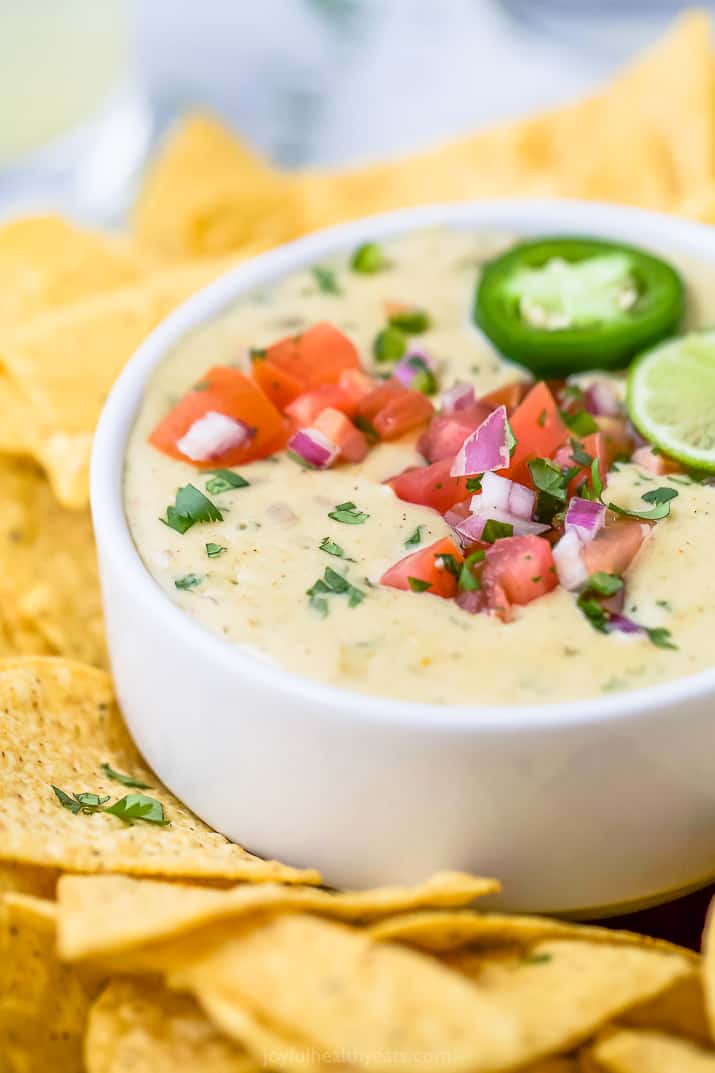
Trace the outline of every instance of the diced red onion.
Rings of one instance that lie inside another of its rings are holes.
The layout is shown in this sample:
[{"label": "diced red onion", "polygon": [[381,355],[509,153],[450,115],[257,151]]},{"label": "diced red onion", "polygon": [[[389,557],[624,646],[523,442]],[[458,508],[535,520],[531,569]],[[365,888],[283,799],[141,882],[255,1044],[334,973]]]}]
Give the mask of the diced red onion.
[{"label": "diced red onion", "polygon": [[[437,366],[435,360],[424,349],[417,347],[410,347],[406,354],[402,357],[393,370],[393,376],[405,386],[410,388],[416,375],[418,375],[422,368],[426,368],[435,373]],[[417,358],[417,364],[411,364]]]},{"label": "diced red onion", "polygon": [[606,508],[602,503],[574,496],[569,503],[565,518],[565,531],[575,531],[582,544],[591,542],[605,522]]},{"label": "diced red onion", "polygon": [[481,494],[473,497],[471,504],[471,509],[476,512],[479,508],[492,507],[510,513],[526,520],[531,520],[536,498],[534,491],[522,485],[500,476],[492,472],[487,472],[482,479],[481,486]]},{"label": "diced red onion", "polygon": [[469,613],[474,614],[478,613],[484,608],[485,604],[483,593],[478,590],[466,590],[459,593],[456,598],[456,602],[461,609]]},{"label": "diced red onion", "polygon": [[613,613],[609,615],[607,628],[609,632],[613,631],[628,634],[641,634],[646,632],[644,628],[623,614],[617,613]]},{"label": "diced red onion", "polygon": [[585,391],[584,398],[586,408],[593,416],[616,416],[620,414],[621,409],[612,385],[605,380],[596,380]]},{"label": "diced red onion", "polygon": [[484,527],[489,519],[511,525],[513,529],[513,535],[538,535],[549,529],[548,525],[531,521],[508,512],[492,507],[483,506],[478,510],[474,511],[470,517],[456,526],[455,530],[460,539],[466,543],[472,543],[481,538]]},{"label": "diced red onion", "polygon": [[325,469],[331,466],[338,456],[339,448],[322,433],[316,429],[300,429],[288,441],[287,450],[295,455],[310,468]]},{"label": "diced red onion", "polygon": [[463,501],[453,507],[444,514],[444,520],[450,527],[455,528],[469,517],[471,513],[468,501]]},{"label": "diced red onion", "polygon": [[578,589],[587,581],[588,575],[582,556],[582,545],[578,535],[574,529],[569,529],[553,547],[553,557],[560,584],[565,588],[572,591]]},{"label": "diced red onion", "polygon": [[200,418],[193,422],[184,436],[177,441],[177,449],[189,459],[202,462],[220,458],[228,452],[241,446],[250,439],[255,432],[242,421],[234,419],[222,413],[209,411]]},{"label": "diced red onion", "polygon": [[475,391],[473,385],[464,382],[458,381],[443,394],[441,399],[442,405],[442,412],[448,414],[467,409],[475,404]]},{"label": "diced red onion", "polygon": [[451,476],[467,476],[505,468],[509,465],[510,457],[508,438],[508,424],[506,407],[502,405],[490,413],[474,432],[467,437],[456,457],[450,472]]}]

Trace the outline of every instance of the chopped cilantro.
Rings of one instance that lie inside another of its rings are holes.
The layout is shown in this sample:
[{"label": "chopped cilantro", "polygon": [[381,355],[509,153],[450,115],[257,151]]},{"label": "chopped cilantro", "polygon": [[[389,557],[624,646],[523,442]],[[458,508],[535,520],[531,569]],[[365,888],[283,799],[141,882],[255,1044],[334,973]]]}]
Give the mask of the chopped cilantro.
[{"label": "chopped cilantro", "polygon": [[594,629],[604,633],[607,632],[609,617],[608,613],[601,605],[598,601],[595,596],[591,595],[586,591],[579,596],[577,602],[578,607],[590,622]]},{"label": "chopped cilantro", "polygon": [[609,509],[619,514],[644,520],[661,520],[670,514],[670,501],[679,495],[676,489],[660,487],[647,492],[641,497],[644,502],[653,504],[651,509],[642,511],[625,509],[613,503],[608,504]]},{"label": "chopped cilantro", "polygon": [[422,540],[421,530],[423,529],[421,525],[416,527],[416,528],[412,534],[404,543],[404,547],[415,546],[420,544]]},{"label": "chopped cilantro", "polygon": [[458,587],[460,591],[475,591],[481,589],[481,582],[473,573],[472,567],[478,563],[483,561],[485,557],[485,550],[479,549],[465,558],[460,571],[458,579]]},{"label": "chopped cilantro", "polygon": [[573,414],[561,411],[561,416],[568,428],[578,436],[585,436],[593,433],[598,432],[598,426],[593,417],[587,410],[583,409]]},{"label": "chopped cilantro", "polygon": [[[107,807],[105,803],[110,800],[109,795],[103,796],[87,792],[69,795],[53,784],[52,789],[61,805],[75,815],[80,813],[88,815],[100,812],[113,815],[129,823],[139,820],[164,826],[171,822],[165,819],[163,805],[156,799],[143,794],[129,794]],[[127,782],[126,785],[142,785]],[[117,773],[111,777],[116,777]]]},{"label": "chopped cilantro", "polygon": [[327,601],[323,596],[315,595],[311,595],[310,603],[310,607],[318,613],[323,618],[327,616],[329,609]]},{"label": "chopped cilantro", "polygon": [[389,263],[381,246],[374,242],[365,242],[354,251],[350,263],[351,268],[356,272],[362,274],[373,274],[382,271],[387,268]]},{"label": "chopped cilantro", "polygon": [[409,575],[407,579],[410,589],[414,592],[423,592],[431,588],[431,582],[418,578]]},{"label": "chopped cilantro", "polygon": [[171,822],[165,818],[163,806],[157,799],[143,794],[128,794],[109,807],[103,809],[104,812],[115,816],[129,824],[137,821],[141,821],[154,824],[158,826],[166,826]]},{"label": "chopped cilantro", "polygon": [[373,342],[373,352],[375,359],[379,362],[389,362],[398,361],[405,353],[407,349],[407,336],[397,328],[389,327],[379,331]]},{"label": "chopped cilantro", "polygon": [[570,439],[571,452],[573,461],[580,467],[592,466],[593,457],[584,450],[582,444],[575,438]]},{"label": "chopped cilantro", "polygon": [[267,350],[264,348],[249,348],[249,358],[251,362],[258,360],[265,360],[267,356]]},{"label": "chopped cilantro", "polygon": [[355,561],[348,559],[344,550],[340,545],[333,541],[328,537],[324,537],[319,546],[320,550],[332,556],[345,559],[348,561]]},{"label": "chopped cilantro", "polygon": [[343,593],[347,591],[349,587],[349,583],[345,577],[330,567],[326,567],[324,573],[324,582],[333,593]]},{"label": "chopped cilantro", "polygon": [[593,459],[591,466],[591,481],[593,492],[596,498],[600,500],[603,493],[603,484],[601,478],[599,465],[600,459],[597,457]]},{"label": "chopped cilantro", "polygon": [[343,524],[357,525],[362,524],[369,518],[368,514],[359,510],[353,502],[348,501],[337,505],[333,511],[328,513],[328,517]]},{"label": "chopped cilantro", "polygon": [[671,641],[671,631],[663,627],[657,627],[655,628],[646,628],[646,633],[651,643],[657,647],[666,649],[677,650],[678,646]]},{"label": "chopped cilantro", "polygon": [[526,965],[533,965],[547,963],[552,961],[552,953],[533,951],[525,954],[522,959],[522,963]]},{"label": "chopped cilantro", "polygon": [[420,354],[408,354],[405,359],[410,368],[415,369],[415,376],[413,377],[410,385],[412,389],[417,390],[427,395],[432,395],[436,394],[438,386],[436,376],[425,360]]},{"label": "chopped cilantro", "polygon": [[360,415],[356,415],[352,422],[365,434],[369,444],[373,444],[377,442],[379,438],[377,431],[368,419]]},{"label": "chopped cilantro", "polygon": [[487,521],[483,529],[481,537],[482,541],[492,543],[499,539],[507,538],[513,536],[513,525],[510,523],[503,522],[490,518]]},{"label": "chopped cilantro", "polygon": [[174,505],[168,506],[165,519],[159,519],[165,524],[179,533],[183,534],[196,523],[205,523],[224,520],[220,510],[199,490],[192,483],[180,488],[177,492]]},{"label": "chopped cilantro", "polygon": [[482,474],[466,478],[466,490],[469,492],[477,492],[481,491],[482,483]]},{"label": "chopped cilantro", "polygon": [[249,486],[249,481],[239,474],[227,469],[220,469],[212,471],[214,475],[206,484],[206,490],[212,494],[220,494],[229,490],[241,488]]},{"label": "chopped cilantro", "polygon": [[430,326],[430,318],[428,313],[424,310],[417,308],[408,308],[396,312],[390,315],[388,319],[390,327],[410,335],[420,334],[426,331]]},{"label": "chopped cilantro", "polygon": [[510,458],[512,455],[517,445],[517,441],[510,423],[507,417],[506,424],[507,442]]},{"label": "chopped cilantro", "polygon": [[210,542],[205,544],[206,553],[209,558],[217,558],[228,550],[226,546],[223,546],[214,542]]},{"label": "chopped cilantro", "polygon": [[332,594],[341,595],[345,593],[348,597],[348,606],[353,609],[364,599],[365,593],[350,582],[346,577],[330,567],[326,567],[322,578],[318,579],[306,593],[310,598],[310,606],[324,618],[328,613],[329,607],[326,597]]},{"label": "chopped cilantro", "polygon": [[115,770],[106,762],[100,765],[101,770],[111,779],[120,783],[126,787],[140,789],[148,789],[149,785],[137,779],[130,775],[125,774]]},{"label": "chopped cilantro", "polygon": [[589,577],[588,582],[588,590],[603,596],[610,596],[621,590],[625,584],[619,576],[601,571],[598,571]]},{"label": "chopped cilantro", "polygon": [[554,462],[544,458],[539,458],[529,461],[528,466],[535,489],[561,502],[566,500],[568,483],[567,476]]},{"label": "chopped cilantro", "polygon": [[460,573],[460,566],[455,558],[452,554],[438,554],[435,557],[437,567],[444,569],[453,575],[453,576],[458,578]]},{"label": "chopped cilantro", "polygon": [[311,271],[320,291],[327,294],[338,295],[342,293],[334,270],[323,266],[313,266]]},{"label": "chopped cilantro", "polygon": [[194,589],[200,585],[203,579],[202,576],[194,573],[190,573],[177,578],[176,577],[174,584],[177,589],[186,591]]}]

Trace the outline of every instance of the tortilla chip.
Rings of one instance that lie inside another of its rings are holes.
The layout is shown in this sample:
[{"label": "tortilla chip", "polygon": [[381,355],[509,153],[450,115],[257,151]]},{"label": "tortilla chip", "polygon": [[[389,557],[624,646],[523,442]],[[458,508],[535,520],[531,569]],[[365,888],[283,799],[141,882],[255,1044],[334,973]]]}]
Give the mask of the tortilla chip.
[{"label": "tortilla chip", "polygon": [[99,666],[107,664],[101,600],[90,511],[72,512],[59,506],[44,476],[33,462],[0,458],[0,498],[3,508],[0,518],[0,608],[9,642],[3,654],[18,654],[60,655]]},{"label": "tortilla chip", "polygon": [[665,38],[606,87],[588,99],[508,125],[482,131],[443,146],[386,163],[359,168],[281,176],[249,152],[238,140],[205,116],[187,118],[161,155],[138,201],[133,224],[139,239],[164,252],[186,255],[244,249],[247,243],[274,244],[307,231],[377,212],[435,202],[510,196],[561,196],[621,202],[657,209],[675,210],[715,182],[715,74],[707,15],[695,12],[678,20]]},{"label": "tortilla chip", "polygon": [[[506,1067],[514,1050],[515,1025],[511,1016],[503,1013],[468,982],[430,958],[407,949],[375,943],[363,931],[310,916],[285,914],[251,925],[171,975],[168,985],[192,991],[224,1032],[245,1044],[263,1065],[275,1062],[274,1039],[286,1042],[279,1061],[282,1069],[302,1069],[348,1061],[353,1069],[412,1071],[418,1062],[421,1070],[482,1070]],[[267,1029],[272,1049],[266,1051],[245,1033],[246,1019]]]},{"label": "tortilla chip", "polygon": [[34,319],[10,336],[3,336],[0,345],[0,358],[20,399],[26,426],[22,431],[23,451],[33,456],[46,470],[57,498],[68,508],[81,508],[88,503],[88,472],[92,435],[102,407],[117,375],[147,335],[180,303],[233,265],[235,259],[223,259],[163,270],[144,284],[115,291]]},{"label": "tortilla chip", "polygon": [[178,1073],[195,1069],[205,1073],[254,1073],[259,1067],[243,1048],[222,1036],[191,997],[170,992],[154,979],[113,979],[90,1009],[85,1046],[86,1073]]},{"label": "tortilla chip", "polygon": [[22,322],[49,310],[83,300],[92,295],[136,283],[156,268],[156,258],[133,244],[125,237],[82,229],[57,215],[21,217],[0,226],[0,333],[5,334]]},{"label": "tortilla chip", "polygon": [[528,952],[492,951],[479,954],[457,953],[445,959],[447,964],[463,973],[500,1011],[513,1015],[519,1026],[519,1048],[514,1055],[514,1064],[526,1063],[540,1057],[570,1050],[631,1007],[655,997],[680,980],[698,974],[689,959],[678,954],[570,939],[536,943]]},{"label": "tortilla chip", "polygon": [[134,211],[133,224],[138,240],[172,257],[192,257],[220,254],[228,251],[257,252],[296,236],[306,230],[301,221],[300,199],[289,178],[276,171],[226,130],[211,116],[201,113],[190,113],[175,129],[149,172]]},{"label": "tortilla chip", "polygon": [[604,1037],[589,1050],[586,1068],[594,1073],[715,1073],[715,1054],[689,1042],[655,1032],[620,1030]]},{"label": "tortilla chip", "polygon": [[91,970],[60,964],[55,955],[55,935],[52,903],[24,896],[15,901],[11,895],[0,918],[0,1066],[4,1073],[28,1073],[43,1072],[82,1073],[82,1041],[89,1006],[102,983]]},{"label": "tortilla chip", "polygon": [[265,884],[259,888],[244,885],[224,890],[116,876],[65,876],[59,884],[59,944],[63,957],[70,959],[110,957],[136,950],[146,944],[171,940],[216,923],[233,920],[251,913],[285,911],[313,911],[322,915],[353,921],[364,920],[420,905],[467,904],[477,897],[499,889],[495,881],[453,872],[441,872],[415,887],[386,887],[358,892],[331,893],[327,891]]},{"label": "tortilla chip", "polygon": [[[0,716],[4,745],[0,758],[0,858],[79,872],[125,872],[134,874],[310,883],[318,881],[317,872],[297,870],[273,861],[262,861],[210,829],[176,800],[143,762],[129,736],[115,704],[109,676],[100,670],[59,659],[37,657],[0,662]],[[102,763],[149,786],[146,793],[162,804],[169,827],[144,822],[126,823],[116,816],[100,812],[90,815],[63,807],[53,791],[53,785],[69,795],[88,792],[110,797],[112,802],[125,796],[128,789],[104,773]]]},{"label": "tortilla chip", "polygon": [[469,911],[453,911],[404,913],[381,920],[370,926],[373,937],[382,941],[399,941],[434,953],[444,953],[466,947],[473,949],[513,946],[526,947],[545,939],[573,938],[615,945],[637,946],[677,954],[699,965],[700,959],[693,952],[665,941],[638,933],[564,921],[554,918]]},{"label": "tortilla chip", "polygon": [[685,977],[662,994],[647,1002],[628,1011],[620,1020],[630,1027],[656,1030],[669,1035],[683,1036],[693,1041],[707,1045],[710,1041],[709,1025],[706,1014],[701,978],[697,976]]},{"label": "tortilla chip", "polygon": [[0,902],[7,893],[27,894],[42,899],[50,900],[54,899],[59,871],[52,869],[48,869],[38,866],[21,864],[13,861],[0,862]]}]

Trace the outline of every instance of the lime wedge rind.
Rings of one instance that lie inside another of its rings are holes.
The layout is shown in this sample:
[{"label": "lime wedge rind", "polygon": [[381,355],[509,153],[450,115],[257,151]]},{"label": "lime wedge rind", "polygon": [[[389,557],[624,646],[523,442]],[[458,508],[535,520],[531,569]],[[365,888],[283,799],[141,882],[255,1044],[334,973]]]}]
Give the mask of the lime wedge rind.
[{"label": "lime wedge rind", "polygon": [[632,422],[644,437],[670,457],[687,466],[709,472],[715,472],[715,330],[709,329],[668,340],[643,353],[631,366],[628,377],[627,394],[627,408]]}]

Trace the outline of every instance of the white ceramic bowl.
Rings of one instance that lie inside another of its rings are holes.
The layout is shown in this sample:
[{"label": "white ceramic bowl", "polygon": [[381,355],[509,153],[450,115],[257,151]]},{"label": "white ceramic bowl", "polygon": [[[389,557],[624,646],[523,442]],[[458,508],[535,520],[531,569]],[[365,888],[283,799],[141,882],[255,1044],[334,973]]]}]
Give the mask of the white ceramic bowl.
[{"label": "white ceramic bowl", "polygon": [[209,632],[174,605],[145,570],[129,534],[122,501],[123,454],[147,378],[188,330],[212,318],[244,292],[360,242],[433,226],[524,234],[576,232],[605,236],[715,261],[715,231],[687,222],[630,209],[575,202],[499,201],[402,211],[321,232],[242,264],[182,306],[148,338],[120,376],[105,407],[95,439],[92,467],[92,500],[111,657],[119,701],[131,731],[145,757],[169,787],[209,824],[257,853],[320,868],[328,882],[356,887],[389,882],[415,881],[440,868],[465,869],[502,878],[505,889],[498,903],[511,909],[592,914],[645,904],[703,883],[715,874],[715,669],[664,685],[592,700],[523,707],[438,706],[363,696],[288,673]]}]

